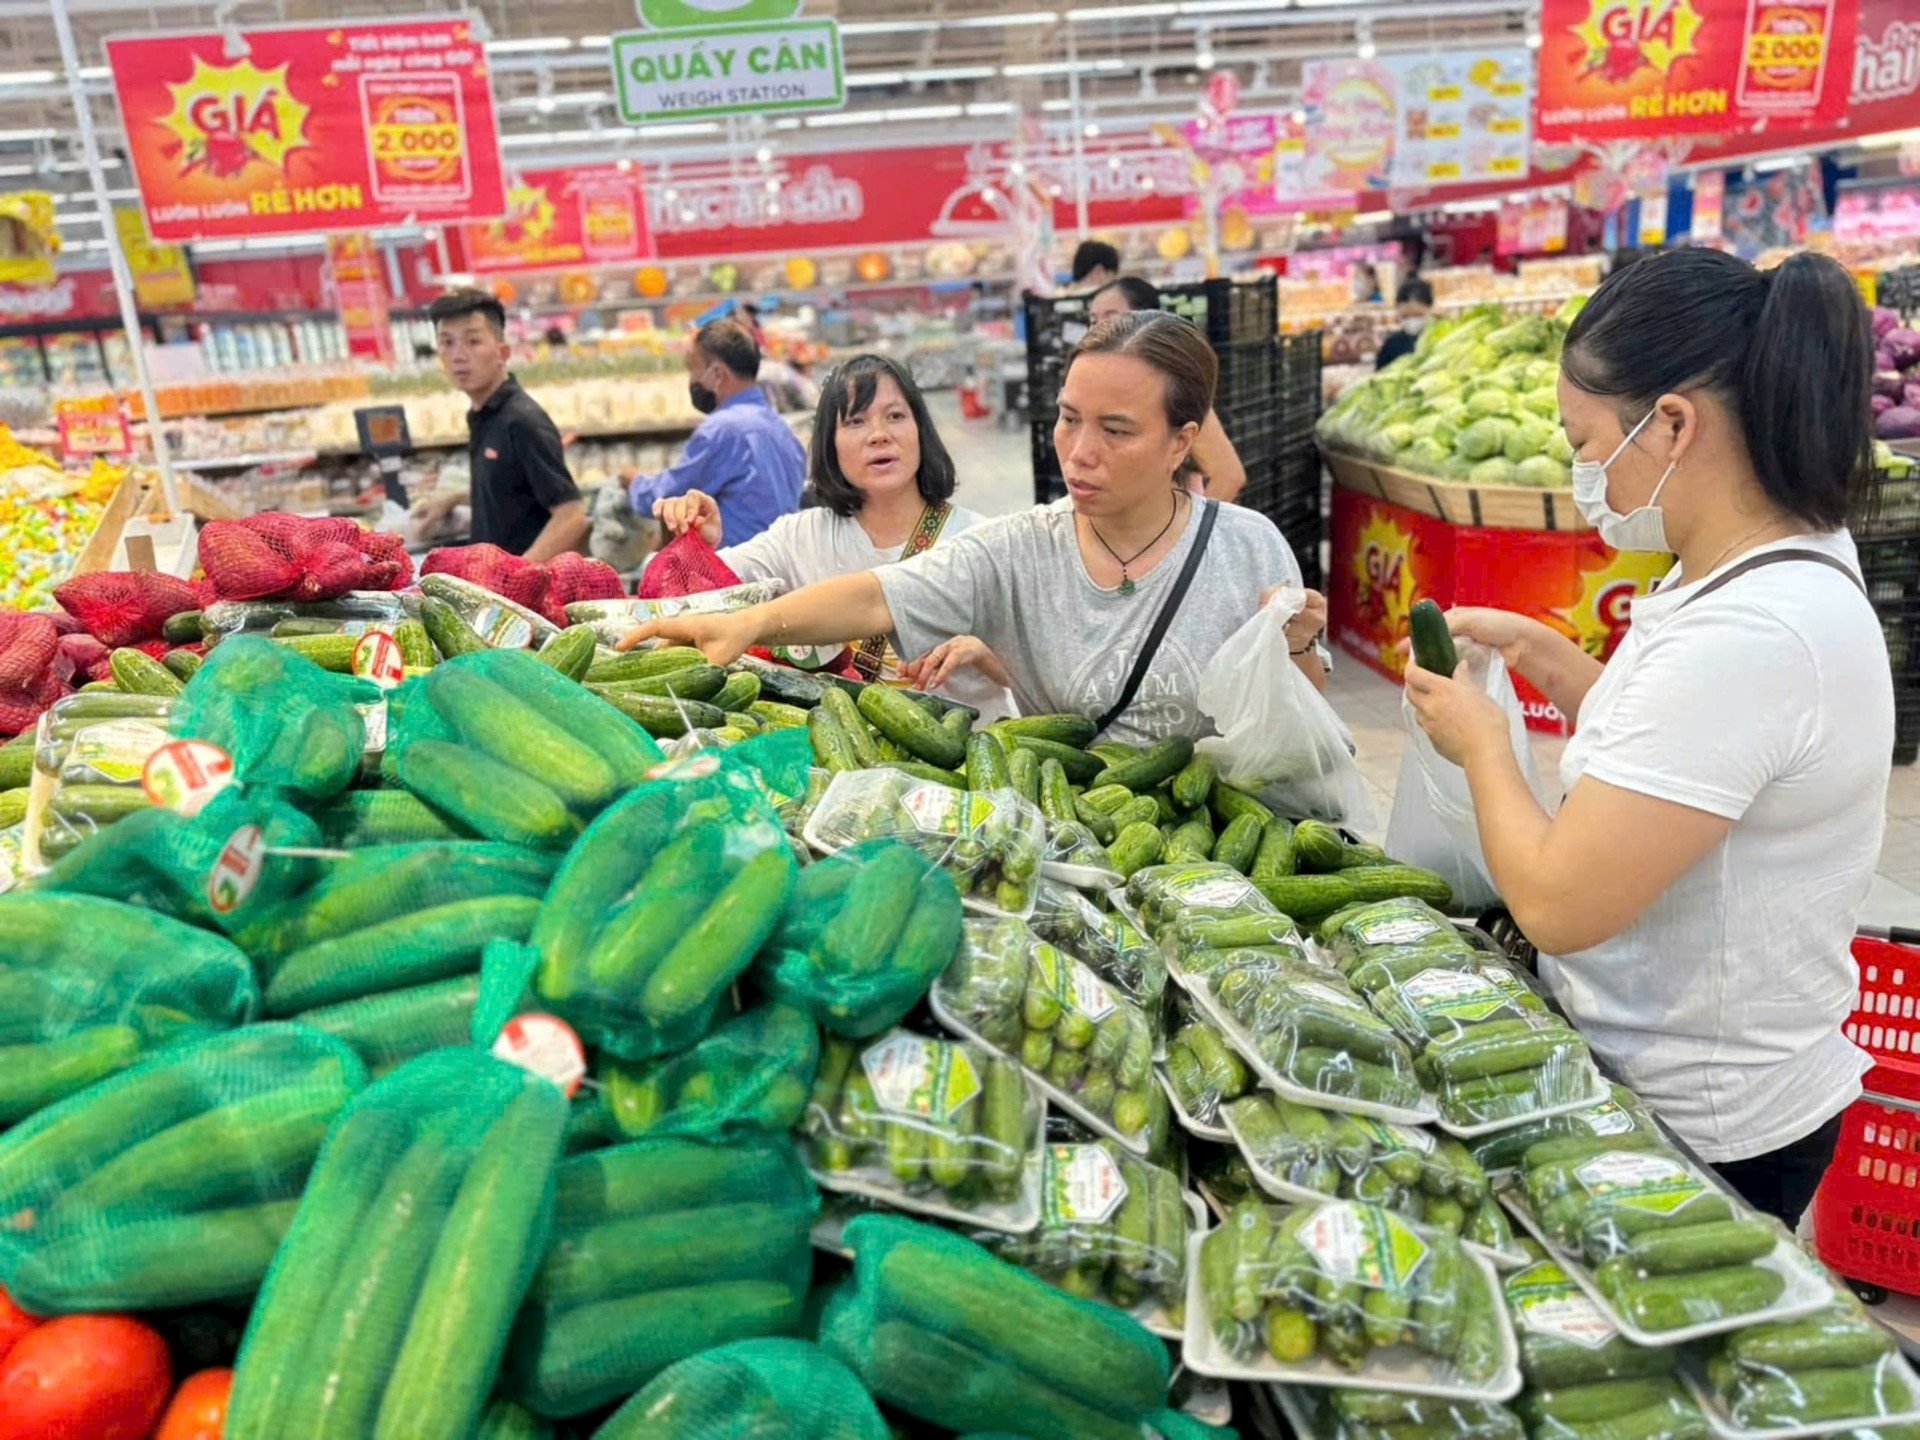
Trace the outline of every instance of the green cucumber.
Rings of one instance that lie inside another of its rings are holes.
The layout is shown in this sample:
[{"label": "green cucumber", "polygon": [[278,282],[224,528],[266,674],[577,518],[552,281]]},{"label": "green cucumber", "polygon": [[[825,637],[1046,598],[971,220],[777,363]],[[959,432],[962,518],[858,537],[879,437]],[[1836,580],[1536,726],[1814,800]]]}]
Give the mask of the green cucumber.
[{"label": "green cucumber", "polygon": [[1094,741],[1098,732],[1095,722],[1089,717],[1071,713],[1050,714],[1012,718],[995,723],[992,729],[1007,737],[1027,736],[1078,749],[1084,749]]},{"label": "green cucumber", "polygon": [[1329,873],[1339,869],[1346,849],[1345,842],[1335,828],[1320,821],[1304,820],[1295,825],[1293,836],[1294,847],[1299,870],[1308,873]]},{"label": "green cucumber", "polygon": [[1159,742],[1139,756],[1108,767],[1091,780],[1092,785],[1121,784],[1139,794],[1154,790],[1187,767],[1194,757],[1193,741],[1186,737],[1171,737]]},{"label": "green cucumber", "polygon": [[963,764],[966,758],[966,741],[901,692],[885,685],[869,685],[861,690],[857,700],[858,711],[881,733],[923,761],[942,769],[952,770]]},{"label": "green cucumber", "polygon": [[[536,659],[570,679],[583,682],[593,663],[596,650],[596,636],[593,626],[583,624],[568,627],[552,637],[536,654]],[[408,659],[407,664],[416,664],[416,660]]]},{"label": "green cucumber", "polygon": [[1443,612],[1437,603],[1427,597],[1414,602],[1409,613],[1409,626],[1414,660],[1423,669],[1448,678],[1453,676],[1459,664],[1458,652]]},{"label": "green cucumber", "polygon": [[665,1027],[692,1016],[743,971],[778,924],[798,876],[792,853],[782,845],[748,859],[725,885],[703,916],[685,931],[649,977],[639,995],[639,1006],[656,1024]]},{"label": "green cucumber", "polygon": [[1015,733],[1012,738],[1015,749],[1029,751],[1042,760],[1053,759],[1059,762],[1073,784],[1089,786],[1105,767],[1103,761],[1083,749],[1030,735]]}]

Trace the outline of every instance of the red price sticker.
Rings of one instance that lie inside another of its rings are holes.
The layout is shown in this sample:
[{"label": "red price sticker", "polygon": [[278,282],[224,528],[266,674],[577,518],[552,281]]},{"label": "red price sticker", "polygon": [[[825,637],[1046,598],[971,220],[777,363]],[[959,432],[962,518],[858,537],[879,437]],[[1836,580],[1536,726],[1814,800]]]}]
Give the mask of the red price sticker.
[{"label": "red price sticker", "polygon": [[264,865],[265,839],[261,826],[249,824],[236,830],[223,848],[214,865],[207,887],[207,902],[216,914],[229,914],[245,901],[259,880]]},{"label": "red price sticker", "polygon": [[383,689],[396,688],[405,678],[404,658],[397,642],[391,635],[381,631],[369,631],[355,646],[351,661],[352,673],[358,677],[369,680]]},{"label": "red price sticker", "polygon": [[585,1049],[576,1032],[563,1020],[545,1013],[533,1013],[515,1017],[507,1023],[492,1047],[493,1055],[556,1084],[570,1100],[577,1093],[586,1074]]},{"label": "red price sticker", "polygon": [[200,740],[172,741],[156,750],[146,761],[141,778],[142,788],[152,804],[190,816],[198,814],[208,802],[234,780],[234,766],[231,756],[219,746]]}]

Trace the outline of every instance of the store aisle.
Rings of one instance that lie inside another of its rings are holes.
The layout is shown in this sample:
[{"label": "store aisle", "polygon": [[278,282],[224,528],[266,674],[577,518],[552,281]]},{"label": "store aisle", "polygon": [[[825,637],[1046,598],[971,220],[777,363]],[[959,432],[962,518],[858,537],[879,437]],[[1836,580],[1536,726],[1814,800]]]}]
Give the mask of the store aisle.
[{"label": "store aisle", "polygon": [[938,431],[954,459],[958,481],[955,502],[989,517],[1010,513],[1033,504],[1032,467],[1026,423],[1003,425],[997,419],[964,420],[954,391],[946,390],[927,393],[928,406]]}]

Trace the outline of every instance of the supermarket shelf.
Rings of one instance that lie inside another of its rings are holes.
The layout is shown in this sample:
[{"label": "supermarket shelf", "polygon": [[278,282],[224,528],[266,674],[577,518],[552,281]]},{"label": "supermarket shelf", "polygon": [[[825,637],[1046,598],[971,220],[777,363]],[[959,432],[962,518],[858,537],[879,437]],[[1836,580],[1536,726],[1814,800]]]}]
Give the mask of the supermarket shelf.
[{"label": "supermarket shelf", "polygon": [[282,464],[311,464],[318,456],[319,452],[310,450],[271,453],[247,454],[229,457],[213,457],[183,458],[175,462],[179,469],[199,471],[225,469],[241,469],[259,466]]},{"label": "supermarket shelf", "polygon": [[[561,431],[564,440],[627,438],[659,438],[690,435],[697,426],[698,421],[637,427],[586,428]],[[442,437],[414,438],[409,442],[412,450],[465,448],[469,442],[468,435]],[[357,447],[322,449],[317,452],[320,456],[359,456],[362,452]]]}]

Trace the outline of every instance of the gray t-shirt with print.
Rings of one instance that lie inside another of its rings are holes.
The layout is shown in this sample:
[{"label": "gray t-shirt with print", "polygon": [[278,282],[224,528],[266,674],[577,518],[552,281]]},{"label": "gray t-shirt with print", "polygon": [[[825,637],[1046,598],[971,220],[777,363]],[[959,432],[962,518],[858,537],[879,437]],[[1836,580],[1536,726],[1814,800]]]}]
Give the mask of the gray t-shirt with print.
[{"label": "gray t-shirt with print", "polygon": [[[1193,506],[1180,541],[1127,596],[1094,585],[1080,556],[1070,500],[981,523],[923,555],[876,571],[894,619],[896,650],[915,658],[950,637],[971,634],[986,642],[1005,663],[1021,712],[1102,715],[1117,700],[1142,645],[1195,540],[1201,509]],[[1197,708],[1200,671],[1227,639],[1257,611],[1261,592],[1277,584],[1301,584],[1301,572],[1291,548],[1270,519],[1243,507],[1223,504],[1199,570],[1130,706],[1109,728],[1109,738],[1136,743],[1174,735],[1203,736],[1214,729]]]}]

